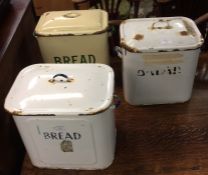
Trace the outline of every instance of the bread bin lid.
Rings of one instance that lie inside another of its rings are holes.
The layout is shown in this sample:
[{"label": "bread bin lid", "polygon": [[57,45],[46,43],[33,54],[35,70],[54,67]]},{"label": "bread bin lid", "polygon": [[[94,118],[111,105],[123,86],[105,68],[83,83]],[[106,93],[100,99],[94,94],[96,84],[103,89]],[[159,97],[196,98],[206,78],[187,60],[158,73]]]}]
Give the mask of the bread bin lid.
[{"label": "bread bin lid", "polygon": [[199,48],[203,43],[203,39],[200,32],[195,24],[191,19],[184,17],[165,17],[161,18],[148,18],[130,19],[123,22],[120,26],[120,36],[121,40],[120,43],[122,47],[131,52],[151,52],[174,51],[194,49]]},{"label": "bread bin lid", "polygon": [[92,115],[104,111],[111,105],[114,87],[114,72],[109,66],[102,64],[35,64],[25,68],[19,73],[6,98],[4,106],[6,110],[15,115],[36,115],[40,116],[49,115]]},{"label": "bread bin lid", "polygon": [[45,13],[41,16],[35,29],[35,35],[40,36],[51,36],[70,35],[78,35],[93,34],[100,33],[106,31],[106,30],[108,26],[108,15],[106,11],[98,9],[93,9],[91,10],[79,10],[61,11],[57,11],[47,12]]}]

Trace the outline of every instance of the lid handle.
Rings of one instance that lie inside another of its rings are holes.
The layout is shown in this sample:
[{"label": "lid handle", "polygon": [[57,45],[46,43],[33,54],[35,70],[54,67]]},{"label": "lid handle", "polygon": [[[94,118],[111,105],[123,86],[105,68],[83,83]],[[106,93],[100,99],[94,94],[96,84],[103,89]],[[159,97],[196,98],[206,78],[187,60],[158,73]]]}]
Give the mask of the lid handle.
[{"label": "lid handle", "polygon": [[[52,83],[56,81],[59,82],[72,82],[73,80],[73,79],[69,77],[65,74],[60,73],[55,75],[54,75],[52,79],[51,79],[48,81]],[[56,77],[61,77],[65,79],[60,79],[60,80]]]},{"label": "lid handle", "polygon": [[75,18],[80,16],[80,14],[76,12],[69,12],[69,13],[62,15],[66,18]]},{"label": "lid handle", "polygon": [[158,21],[153,23],[151,27],[152,30],[157,29],[171,29],[174,27],[170,26],[169,21],[171,20],[167,20],[162,19],[158,20]]}]

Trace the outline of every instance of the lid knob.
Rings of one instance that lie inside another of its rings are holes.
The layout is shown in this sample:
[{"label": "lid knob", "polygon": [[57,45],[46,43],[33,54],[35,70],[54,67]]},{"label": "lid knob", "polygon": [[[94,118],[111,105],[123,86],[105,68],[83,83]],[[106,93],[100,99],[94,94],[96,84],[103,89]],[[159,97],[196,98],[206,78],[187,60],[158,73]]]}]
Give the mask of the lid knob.
[{"label": "lid knob", "polygon": [[80,14],[76,12],[72,12],[62,15],[67,18],[75,18],[79,16],[80,16]]}]

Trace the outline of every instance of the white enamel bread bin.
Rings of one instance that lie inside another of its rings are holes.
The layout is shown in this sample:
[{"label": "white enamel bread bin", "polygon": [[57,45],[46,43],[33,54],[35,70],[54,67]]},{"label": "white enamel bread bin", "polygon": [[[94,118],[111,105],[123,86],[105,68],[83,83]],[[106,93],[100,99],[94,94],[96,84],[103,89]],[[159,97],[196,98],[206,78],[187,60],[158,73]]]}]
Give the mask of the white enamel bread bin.
[{"label": "white enamel bread bin", "polygon": [[57,11],[47,12],[42,15],[39,20],[34,33],[37,39],[39,46],[44,62],[49,63],[99,63],[108,64],[109,62],[108,34],[107,30],[108,28],[108,17],[107,12],[99,9],[93,9],[91,10],[79,10],[61,11]]},{"label": "white enamel bread bin", "polygon": [[5,109],[12,114],[33,165],[43,168],[78,169],[103,169],[109,166],[112,162],[114,158],[115,138],[116,131],[114,121],[114,112],[112,104],[114,85],[114,75],[113,71],[109,66],[102,64],[36,64],[25,68],[18,75],[5,101]]},{"label": "white enamel bread bin", "polygon": [[121,48],[117,48],[123,63],[123,71],[124,93],[126,101],[133,105],[146,105],[159,104],[185,102],[190,99],[192,93],[192,89],[200,50],[203,40],[199,31],[194,22],[190,19],[183,17],[166,17],[164,18],[158,18],[130,19],[123,22],[120,26],[120,40]]}]

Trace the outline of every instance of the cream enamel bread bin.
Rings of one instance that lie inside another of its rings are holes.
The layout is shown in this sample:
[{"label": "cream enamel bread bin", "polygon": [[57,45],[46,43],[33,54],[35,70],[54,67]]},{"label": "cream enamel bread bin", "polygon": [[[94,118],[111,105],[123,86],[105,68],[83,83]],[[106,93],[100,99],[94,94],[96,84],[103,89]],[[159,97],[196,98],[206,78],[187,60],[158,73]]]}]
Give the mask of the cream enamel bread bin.
[{"label": "cream enamel bread bin", "polygon": [[192,93],[192,89],[201,45],[203,44],[203,39],[198,29],[192,20],[184,17],[168,17],[164,18],[158,18],[130,19],[123,22],[120,26],[120,40],[121,48],[116,48],[121,58],[122,56],[123,71],[124,93],[126,101],[133,105],[146,105],[159,104],[185,102],[190,99]]},{"label": "cream enamel bread bin", "polygon": [[107,12],[102,10],[96,9],[90,10],[82,10],[60,11],[46,12],[41,16],[34,33],[37,39],[44,62],[49,63],[98,63],[109,64],[109,57],[108,34],[107,30],[108,28],[108,17]]},{"label": "cream enamel bread bin", "polygon": [[36,166],[42,168],[78,169],[103,169],[109,166],[112,162],[114,158],[115,140],[116,131],[114,121],[114,107],[112,103],[114,86],[114,72],[109,66],[102,64],[36,64],[25,68],[18,75],[5,101],[5,109],[12,114],[32,163]]}]

